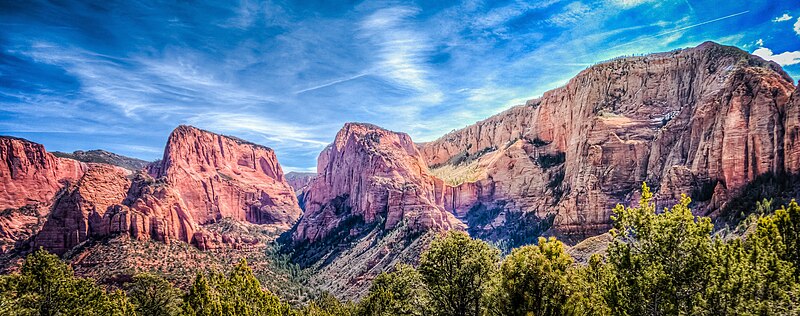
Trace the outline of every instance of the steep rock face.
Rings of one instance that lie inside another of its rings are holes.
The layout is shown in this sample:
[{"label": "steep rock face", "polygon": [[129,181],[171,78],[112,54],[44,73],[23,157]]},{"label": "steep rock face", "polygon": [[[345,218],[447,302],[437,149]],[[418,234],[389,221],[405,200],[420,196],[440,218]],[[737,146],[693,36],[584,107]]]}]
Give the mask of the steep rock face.
[{"label": "steep rock face", "polygon": [[26,242],[40,230],[47,215],[53,200],[64,187],[78,180],[86,170],[86,164],[71,160],[56,157],[46,151],[42,145],[22,139],[10,137],[0,137],[0,212],[0,253],[4,253]]},{"label": "steep rock face", "polygon": [[55,202],[46,223],[36,238],[36,246],[41,246],[57,254],[62,254],[76,245],[86,240],[92,235],[108,235],[108,228],[101,230],[98,226],[102,223],[101,219],[126,197],[131,181],[125,177],[130,171],[120,168],[102,164],[93,164],[76,184],[68,186],[65,192]]},{"label": "steep rock face", "polygon": [[[458,215],[479,205],[505,216],[510,211],[536,214],[538,218],[553,216],[554,233],[565,235],[594,235],[608,229],[610,210],[616,203],[626,203],[635,197],[637,189],[644,180],[655,187],[659,203],[671,202],[681,193],[692,193],[699,205],[706,205],[704,213],[713,212],[714,196],[732,193],[762,173],[784,171],[784,112],[794,87],[788,76],[776,65],[737,49],[708,42],[695,48],[639,57],[618,59],[588,68],[562,87],[547,92],[541,97],[429,143],[420,145],[420,151],[433,168],[457,164],[465,157],[473,156],[482,167],[480,179],[462,184],[445,192],[448,208]],[[501,226],[505,219],[498,217],[493,221],[485,220],[489,228]]]},{"label": "steep rock face", "polygon": [[370,124],[348,123],[338,133],[334,142],[321,153],[318,160],[318,176],[310,183],[305,196],[306,211],[293,234],[293,240],[313,242],[324,238],[351,219],[369,224],[382,222],[382,228],[388,230],[403,222],[413,229],[422,230],[432,229],[437,230],[461,228],[462,224],[444,209],[441,192],[443,183],[429,174],[428,168],[408,134],[392,132]]},{"label": "steep rock face", "polygon": [[187,126],[180,126],[173,131],[168,141],[163,160],[150,172],[154,177],[163,179],[167,186],[171,187],[182,200],[191,216],[200,225],[227,218],[258,224],[268,224],[287,229],[302,215],[293,190],[287,183],[273,150],[269,148]]},{"label": "steep rock face", "polygon": [[140,240],[175,241],[192,242],[202,250],[223,247],[237,248],[252,241],[207,230],[202,226],[225,219],[259,224],[259,231],[275,235],[290,228],[301,214],[294,192],[286,182],[273,151],[268,148],[186,126],[180,126],[172,133],[162,161],[134,174],[130,170],[102,163],[81,163],[74,160],[54,157],[37,144],[10,139],[3,153],[6,163],[3,171],[4,202],[13,207],[27,203],[34,206],[5,210],[0,219],[1,247],[4,252],[16,246],[20,241],[33,237],[33,245],[43,247],[57,254],[62,254],[92,237],[100,238],[122,234]]},{"label": "steep rock face", "polygon": [[784,146],[785,152],[785,164],[787,172],[793,174],[800,174],[800,85],[798,85],[785,108],[786,115],[784,124],[785,128]]},{"label": "steep rock face", "polygon": [[58,191],[68,182],[73,182],[80,178],[86,169],[86,165],[74,160],[55,157],[46,151],[42,145],[22,139],[10,137],[0,137],[0,176],[0,209],[18,208],[31,204],[49,203]]}]

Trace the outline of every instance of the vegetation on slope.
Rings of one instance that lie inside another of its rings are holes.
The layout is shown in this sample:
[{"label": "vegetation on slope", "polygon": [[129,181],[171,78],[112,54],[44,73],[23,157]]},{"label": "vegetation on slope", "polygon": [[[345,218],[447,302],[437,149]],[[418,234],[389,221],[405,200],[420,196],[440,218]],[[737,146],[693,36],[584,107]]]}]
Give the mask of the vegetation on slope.
[{"label": "vegetation on slope", "polygon": [[538,244],[517,248],[502,260],[497,249],[462,232],[453,231],[436,238],[423,254],[418,267],[398,265],[394,271],[378,275],[364,299],[360,303],[340,302],[330,295],[323,295],[305,306],[292,308],[270,292],[263,289],[244,260],[240,261],[227,276],[216,272],[198,273],[188,291],[181,295],[168,284],[151,275],[134,277],[132,285],[123,286],[128,292],[104,290],[88,280],[73,277],[69,267],[52,255],[39,251],[28,257],[20,273],[0,277],[0,313],[11,315],[41,314],[184,315],[792,315],[800,312],[800,236],[800,206],[793,201],[769,215],[760,215],[743,237],[714,234],[711,219],[693,216],[689,207],[690,199],[685,196],[672,208],[657,213],[649,188],[643,184],[641,202],[635,207],[616,206],[610,245],[604,254],[594,254],[586,264],[576,263],[559,240],[540,238]]}]

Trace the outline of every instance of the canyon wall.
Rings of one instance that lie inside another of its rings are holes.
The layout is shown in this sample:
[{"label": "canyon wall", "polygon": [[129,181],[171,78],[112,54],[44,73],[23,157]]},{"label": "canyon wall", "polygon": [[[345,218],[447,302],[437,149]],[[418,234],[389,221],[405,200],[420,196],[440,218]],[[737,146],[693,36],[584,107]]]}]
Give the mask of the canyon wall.
[{"label": "canyon wall", "polygon": [[[577,234],[579,239],[609,229],[611,208],[618,203],[626,204],[637,197],[637,190],[644,181],[655,188],[657,201],[666,205],[677,199],[680,193],[693,194],[703,216],[719,210],[725,199],[761,174],[796,170],[792,132],[784,129],[797,127],[797,111],[787,105],[795,88],[791,80],[779,66],[735,48],[708,42],[694,48],[637,57],[615,59],[584,70],[564,86],[547,92],[541,97],[420,146],[421,153],[433,169],[474,167],[475,179],[471,181],[450,181],[454,187],[446,190],[447,209],[465,219],[469,210],[479,208],[493,209],[499,217],[482,221],[487,233],[505,224],[502,217],[514,213],[532,213],[541,221],[551,216],[553,232],[564,237]],[[794,118],[785,117],[794,111]]]}]

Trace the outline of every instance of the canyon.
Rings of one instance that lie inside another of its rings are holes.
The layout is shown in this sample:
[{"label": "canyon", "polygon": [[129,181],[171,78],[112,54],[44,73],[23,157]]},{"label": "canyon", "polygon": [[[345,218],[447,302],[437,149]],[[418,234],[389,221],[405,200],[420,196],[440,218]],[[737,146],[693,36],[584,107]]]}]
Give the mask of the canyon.
[{"label": "canyon", "polygon": [[166,244],[190,244],[203,253],[263,251],[272,241],[297,264],[313,271],[310,284],[344,298],[361,297],[375,275],[391,269],[398,263],[414,264],[428,243],[443,230],[464,230],[505,250],[535,242],[538,236],[555,236],[569,244],[605,233],[611,226],[611,208],[637,200],[642,182],[652,186],[658,206],[672,205],[683,193],[691,195],[695,214],[716,218],[746,186],[763,175],[798,174],[800,164],[800,91],[780,66],[735,48],[708,42],[697,47],[637,57],[619,58],[588,67],[565,85],[491,117],[428,142],[415,144],[409,135],[365,123],[346,123],[319,155],[316,173],[284,173],[272,148],[181,124],[170,134],[161,160],[146,164],[109,153],[94,151],[55,155],[46,151],[42,145],[14,137],[0,137],[0,251],[7,267],[14,257],[41,246],[54,253],[89,258],[92,254],[80,254],[80,246],[96,240],[125,237],[132,243],[154,241]]}]

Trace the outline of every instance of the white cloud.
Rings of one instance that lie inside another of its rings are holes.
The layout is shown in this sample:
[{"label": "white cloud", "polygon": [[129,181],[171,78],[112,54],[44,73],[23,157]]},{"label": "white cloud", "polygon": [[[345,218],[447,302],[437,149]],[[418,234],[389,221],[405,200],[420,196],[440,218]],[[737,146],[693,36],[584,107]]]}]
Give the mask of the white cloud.
[{"label": "white cloud", "polygon": [[555,15],[551,16],[548,22],[560,27],[568,27],[573,26],[577,23],[587,14],[591,11],[591,8],[584,4],[580,2],[573,2],[566,6],[565,7],[565,11]]},{"label": "white cloud", "polygon": [[794,30],[799,36],[800,34],[800,18],[798,18],[794,25]]},{"label": "white cloud", "polygon": [[762,47],[755,50],[753,54],[767,60],[773,61],[777,63],[782,66],[794,65],[800,63],[800,51],[789,51],[778,54],[773,54],[772,50],[766,47]]},{"label": "white cloud", "polygon": [[612,0],[611,2],[614,4],[623,8],[630,8],[646,3],[654,1],[652,0]]},{"label": "white cloud", "polygon": [[764,44],[763,39],[759,39],[756,41],[756,45],[761,46],[765,45]]},{"label": "white cloud", "polygon": [[782,16],[774,18],[772,21],[775,22],[782,22],[791,20],[792,18],[793,17],[786,13],[785,12]]},{"label": "white cloud", "polygon": [[213,112],[199,114],[188,119],[189,124],[216,132],[230,134],[239,135],[247,133],[253,133],[262,136],[271,143],[294,143],[319,148],[324,148],[329,142],[315,139],[310,127],[303,127],[280,120],[275,120],[260,116],[255,116],[248,114],[220,112]]}]

